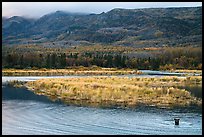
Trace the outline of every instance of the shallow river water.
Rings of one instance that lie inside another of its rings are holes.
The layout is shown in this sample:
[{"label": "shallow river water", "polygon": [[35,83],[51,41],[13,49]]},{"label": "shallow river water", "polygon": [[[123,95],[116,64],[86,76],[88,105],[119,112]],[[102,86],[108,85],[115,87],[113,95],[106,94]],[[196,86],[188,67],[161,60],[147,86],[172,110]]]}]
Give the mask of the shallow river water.
[{"label": "shallow river water", "polygon": [[[48,99],[44,96],[35,95],[34,93],[25,89],[19,89],[6,86],[2,86],[2,134],[16,134],[20,135],[27,134],[48,135],[53,134],[60,134],[64,135],[71,134],[93,134],[97,135],[102,134],[129,134],[144,135],[148,134],[155,135],[173,135],[177,134],[192,135],[202,135],[202,112],[193,109],[189,110],[188,109],[184,110],[175,109],[173,110],[161,109],[142,107],[134,109],[128,109],[98,108],[86,107],[70,106],[63,104],[59,102],[53,102]],[[180,124],[176,126],[173,119],[177,117],[180,118]],[[2,77],[3,84],[6,80],[16,79],[12,77]],[[21,79],[28,80],[35,80],[37,77],[30,77],[26,79],[25,77],[21,77]]]}]

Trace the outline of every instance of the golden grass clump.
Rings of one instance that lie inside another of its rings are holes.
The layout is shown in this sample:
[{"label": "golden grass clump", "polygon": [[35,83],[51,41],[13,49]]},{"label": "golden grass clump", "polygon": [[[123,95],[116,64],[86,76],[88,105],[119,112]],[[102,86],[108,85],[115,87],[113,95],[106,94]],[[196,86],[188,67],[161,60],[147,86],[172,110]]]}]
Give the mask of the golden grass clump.
[{"label": "golden grass clump", "polygon": [[[173,87],[171,86],[176,84],[178,85],[185,84],[188,78],[176,77],[169,77],[147,78],[138,78],[118,77],[94,76],[96,77],[74,78],[64,78],[42,79],[25,83],[27,88],[38,92],[36,93],[54,97],[56,99],[60,99],[66,103],[70,103],[70,102],[75,104],[80,103],[90,105],[92,104],[105,105],[132,107],[136,107],[138,105],[144,105],[162,107],[187,106],[193,105],[202,106],[202,100],[194,97],[186,90]],[[198,80],[199,82],[202,81],[202,77],[193,77],[188,80],[188,82]]]},{"label": "golden grass clump", "polygon": [[43,68],[39,69],[3,69],[2,71],[2,75],[5,76],[56,76],[73,75],[118,75],[135,74],[141,74],[141,72],[137,70],[131,69],[126,69],[108,68],[103,68],[95,66],[88,67],[78,66],[80,67],[75,67],[64,69],[47,69]]}]

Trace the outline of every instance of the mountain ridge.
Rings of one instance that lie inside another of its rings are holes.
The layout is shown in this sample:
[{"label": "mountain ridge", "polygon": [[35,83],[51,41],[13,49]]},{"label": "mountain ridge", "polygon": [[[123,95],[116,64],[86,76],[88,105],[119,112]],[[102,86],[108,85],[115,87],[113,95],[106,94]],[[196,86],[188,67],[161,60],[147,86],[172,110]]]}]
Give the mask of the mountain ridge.
[{"label": "mountain ridge", "polygon": [[[2,18],[2,41],[3,45],[37,43],[56,42],[67,41],[65,42],[73,41],[78,44],[83,43],[97,44],[97,43],[128,46],[163,46],[165,45],[170,46],[190,44],[195,45],[201,45],[202,41],[202,7],[184,7],[180,8],[155,8],[133,9],[126,9],[116,8],[109,11],[98,14],[92,14],[71,13],[59,10],[55,12],[47,14],[35,20],[28,19],[21,17]],[[70,44],[66,45],[70,47]]]}]

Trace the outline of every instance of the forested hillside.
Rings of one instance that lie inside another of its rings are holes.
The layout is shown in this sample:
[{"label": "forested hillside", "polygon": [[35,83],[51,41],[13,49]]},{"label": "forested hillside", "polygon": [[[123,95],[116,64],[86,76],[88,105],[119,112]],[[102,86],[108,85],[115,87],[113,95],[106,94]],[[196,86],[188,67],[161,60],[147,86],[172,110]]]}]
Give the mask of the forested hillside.
[{"label": "forested hillside", "polygon": [[97,14],[79,14],[69,13],[62,11],[58,11],[45,15],[38,19],[29,19],[22,17],[15,16],[10,18],[2,18],[2,35],[3,45],[8,45],[12,44],[16,45],[23,44],[29,44],[40,43],[47,47],[56,46],[66,47],[70,46],[98,44],[106,44],[138,47],[145,47],[180,46],[187,46],[192,45],[197,46],[201,46],[202,40],[202,7],[188,7],[183,8],[164,8],[130,9],[114,9],[105,13]]},{"label": "forested hillside", "polygon": [[92,14],[68,13],[63,11],[59,11],[45,15],[38,19],[30,19],[15,16],[10,18],[2,18],[3,41],[2,50],[2,68],[64,68],[76,66],[80,66],[89,67],[95,65],[100,67],[104,67],[144,69],[158,70],[165,69],[202,69],[202,7],[189,7],[187,8],[176,8],[120,9],[114,9],[105,13],[97,14]]}]

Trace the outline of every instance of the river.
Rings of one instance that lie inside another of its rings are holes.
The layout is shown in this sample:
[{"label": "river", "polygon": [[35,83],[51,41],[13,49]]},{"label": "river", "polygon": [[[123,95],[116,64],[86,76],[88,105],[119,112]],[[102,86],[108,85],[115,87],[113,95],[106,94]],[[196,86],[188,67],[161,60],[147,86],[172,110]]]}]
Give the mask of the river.
[{"label": "river", "polygon": [[[59,134],[64,135],[77,134],[81,135],[86,134],[98,135],[103,134],[120,134],[153,135],[202,135],[202,112],[197,110],[181,109],[183,110],[177,109],[171,110],[163,109],[159,109],[148,107],[143,107],[132,109],[103,108],[84,107],[72,106],[66,105],[59,102],[53,102],[46,98],[48,97],[36,95],[32,92],[22,88],[15,88],[2,85],[2,134],[5,135],[9,134],[10,135],[14,134],[21,135],[48,135]],[[4,83],[10,80],[19,79],[27,81],[41,78],[43,77],[2,77],[2,82]],[[174,118],[180,118],[180,124],[175,126],[174,122]]]}]

